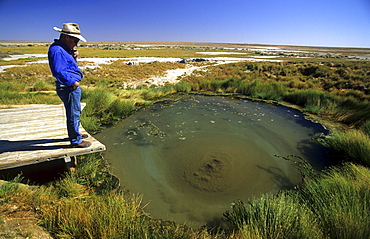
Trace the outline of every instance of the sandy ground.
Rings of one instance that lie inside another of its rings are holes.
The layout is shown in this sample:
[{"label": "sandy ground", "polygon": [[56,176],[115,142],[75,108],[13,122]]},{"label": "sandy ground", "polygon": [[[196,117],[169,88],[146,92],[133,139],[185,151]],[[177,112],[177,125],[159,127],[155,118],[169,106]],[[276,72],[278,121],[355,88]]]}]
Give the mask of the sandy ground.
[{"label": "sandy ground", "polygon": [[195,70],[202,68],[203,67],[191,67],[186,69],[182,69],[168,70],[167,73],[163,76],[155,76],[143,81],[137,81],[128,83],[124,83],[124,88],[130,87],[131,88],[135,88],[138,86],[143,84],[152,85],[162,86],[168,83],[171,84],[175,84],[179,82],[179,78],[180,76],[189,75]]},{"label": "sandy ground", "polygon": [[15,60],[25,58],[40,58],[47,57],[47,54],[45,53],[41,54],[26,54],[12,55],[9,57],[4,58],[1,60],[8,61]]}]

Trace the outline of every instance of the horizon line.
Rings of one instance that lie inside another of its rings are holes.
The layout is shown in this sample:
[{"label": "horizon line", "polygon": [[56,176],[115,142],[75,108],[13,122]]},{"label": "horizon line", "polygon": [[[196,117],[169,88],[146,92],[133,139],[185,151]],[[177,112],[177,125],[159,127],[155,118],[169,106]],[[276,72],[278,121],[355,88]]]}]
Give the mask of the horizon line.
[{"label": "horizon line", "polygon": [[[307,45],[285,44],[279,44],[257,43],[252,43],[230,42],[212,42],[198,41],[200,42],[192,41],[142,41],[136,40],[138,41],[130,40],[93,40],[89,41],[89,40],[85,43],[79,43],[82,45],[92,43],[108,42],[115,43],[141,43],[162,44],[166,44],[164,43],[171,44],[213,44],[239,45],[260,46],[270,46],[293,47],[298,47],[321,48],[350,48],[365,49],[369,49],[370,51],[370,46],[337,46],[315,45]],[[55,40],[4,40],[0,39],[0,43],[3,42],[15,43],[20,42],[27,42],[31,43],[35,42],[41,42],[43,43],[52,42]]]}]

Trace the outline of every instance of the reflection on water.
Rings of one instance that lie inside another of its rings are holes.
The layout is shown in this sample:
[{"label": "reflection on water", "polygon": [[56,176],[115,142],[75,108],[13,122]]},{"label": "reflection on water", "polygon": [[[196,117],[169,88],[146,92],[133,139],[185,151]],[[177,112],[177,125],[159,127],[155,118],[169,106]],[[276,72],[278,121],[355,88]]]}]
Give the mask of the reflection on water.
[{"label": "reflection on water", "polygon": [[325,132],[322,126],[306,120],[301,113],[286,107],[253,102],[245,100],[220,97],[191,96],[182,100],[174,102],[164,101],[139,111],[129,118],[97,135],[95,137],[107,146],[105,157],[113,167],[113,173],[121,179],[121,184],[132,193],[144,195],[144,203],[150,202],[146,209],[152,217],[184,223],[197,227],[207,224],[211,225],[219,221],[225,211],[229,210],[232,203],[239,199],[244,201],[265,193],[276,192],[280,189],[291,188],[301,180],[297,171],[290,162],[275,156],[299,155],[305,158],[317,169],[324,167],[325,150],[311,141],[311,136],[319,132]]}]

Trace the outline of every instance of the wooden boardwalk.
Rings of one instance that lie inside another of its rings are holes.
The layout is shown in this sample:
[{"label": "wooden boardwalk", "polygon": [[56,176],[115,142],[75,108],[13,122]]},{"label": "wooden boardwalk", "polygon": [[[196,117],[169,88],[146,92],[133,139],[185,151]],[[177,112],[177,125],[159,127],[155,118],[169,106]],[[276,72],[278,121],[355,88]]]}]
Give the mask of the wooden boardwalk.
[{"label": "wooden boardwalk", "polygon": [[[105,146],[90,135],[86,140],[91,142],[92,146],[85,148],[77,148],[71,147],[68,138],[66,126],[66,119],[64,106],[62,105],[30,105],[19,108],[5,109],[0,109],[0,170],[29,165],[63,158],[67,163],[72,157],[106,150]],[[80,133],[87,133],[81,126]]]}]

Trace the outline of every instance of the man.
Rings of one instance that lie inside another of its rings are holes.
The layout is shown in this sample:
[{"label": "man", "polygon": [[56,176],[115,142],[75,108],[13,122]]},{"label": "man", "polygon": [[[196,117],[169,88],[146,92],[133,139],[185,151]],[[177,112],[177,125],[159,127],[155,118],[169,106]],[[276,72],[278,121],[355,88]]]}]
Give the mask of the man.
[{"label": "man", "polygon": [[53,75],[56,79],[56,90],[58,95],[63,102],[66,110],[68,136],[72,146],[85,148],[91,146],[90,142],[81,140],[84,138],[88,138],[87,134],[82,135],[79,131],[81,108],[80,102],[81,98],[81,90],[79,82],[83,79],[83,75],[76,62],[77,61],[78,51],[73,49],[75,48],[80,40],[86,42],[86,39],[81,34],[78,23],[63,23],[63,29],[61,29],[54,27],[55,30],[61,33],[59,39],[55,39],[53,44],[50,47],[48,53],[49,65]]}]

